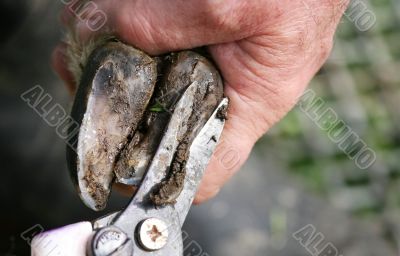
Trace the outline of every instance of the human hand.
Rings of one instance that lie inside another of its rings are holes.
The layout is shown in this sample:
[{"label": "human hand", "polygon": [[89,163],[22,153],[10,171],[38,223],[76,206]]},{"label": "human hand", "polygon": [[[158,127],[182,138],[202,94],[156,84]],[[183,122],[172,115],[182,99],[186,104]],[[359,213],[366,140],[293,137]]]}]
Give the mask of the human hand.
[{"label": "human hand", "polygon": [[[107,29],[124,41],[152,55],[204,46],[208,46],[208,50],[221,72],[225,85],[225,95],[231,99],[227,122],[220,143],[209,165],[195,199],[195,203],[200,203],[216,195],[222,186],[240,167],[244,163],[256,141],[289,111],[295,104],[309,82],[325,61],[330,52],[336,28],[349,0],[303,0],[299,1],[285,0],[169,0],[95,0],[96,6],[107,14]],[[56,70],[72,91],[75,87],[71,74],[67,69],[65,55],[65,45],[61,45],[54,51],[53,62]],[[65,24],[75,20],[78,33],[84,39],[90,38],[94,33],[86,26],[84,21],[76,19],[67,6],[63,16]]]}]

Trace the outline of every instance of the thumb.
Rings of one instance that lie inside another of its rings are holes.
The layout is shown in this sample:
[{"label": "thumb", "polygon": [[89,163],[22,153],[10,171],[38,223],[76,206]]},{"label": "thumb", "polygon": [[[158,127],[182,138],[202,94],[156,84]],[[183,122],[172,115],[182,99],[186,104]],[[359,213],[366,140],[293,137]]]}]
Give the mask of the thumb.
[{"label": "thumb", "polygon": [[[151,54],[157,54],[169,51],[188,49],[200,46],[228,42],[245,38],[257,32],[262,26],[262,21],[268,20],[269,13],[263,8],[259,8],[262,2],[272,2],[264,0],[247,1],[229,0],[205,0],[201,1],[193,0],[160,0],[112,1],[101,0],[97,2],[98,8],[107,15],[107,27],[121,39]],[[85,20],[81,20],[77,26],[81,34],[93,33],[88,26],[84,26]]]}]

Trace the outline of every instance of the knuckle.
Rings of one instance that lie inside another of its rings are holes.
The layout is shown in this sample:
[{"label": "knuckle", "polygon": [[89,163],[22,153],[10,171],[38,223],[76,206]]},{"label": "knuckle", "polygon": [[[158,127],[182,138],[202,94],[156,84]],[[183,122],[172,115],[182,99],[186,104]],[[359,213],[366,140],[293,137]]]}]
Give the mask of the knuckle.
[{"label": "knuckle", "polygon": [[247,4],[238,4],[238,1],[234,0],[217,1],[213,0],[206,0],[204,7],[205,14],[207,24],[213,29],[227,31],[236,31],[240,30],[243,24],[244,17],[243,16],[243,9]]}]

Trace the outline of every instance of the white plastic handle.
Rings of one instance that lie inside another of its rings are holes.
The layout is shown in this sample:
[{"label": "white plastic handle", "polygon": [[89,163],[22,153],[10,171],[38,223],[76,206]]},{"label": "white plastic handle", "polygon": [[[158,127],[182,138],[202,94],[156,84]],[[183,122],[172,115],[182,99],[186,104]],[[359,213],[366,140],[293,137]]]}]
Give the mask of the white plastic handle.
[{"label": "white plastic handle", "polygon": [[34,237],[31,244],[31,255],[34,256],[86,256],[86,248],[87,242],[90,237],[92,233],[92,226],[90,222],[80,222],[52,230],[43,232]]}]

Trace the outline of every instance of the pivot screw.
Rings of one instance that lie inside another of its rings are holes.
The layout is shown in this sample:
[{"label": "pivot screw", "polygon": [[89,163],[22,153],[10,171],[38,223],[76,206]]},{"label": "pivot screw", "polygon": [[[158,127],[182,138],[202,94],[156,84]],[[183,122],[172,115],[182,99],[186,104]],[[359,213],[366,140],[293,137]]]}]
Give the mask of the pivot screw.
[{"label": "pivot screw", "polygon": [[167,244],[168,240],[168,228],[165,222],[159,219],[155,218],[150,218],[143,221],[139,224],[137,232],[138,232],[138,240],[141,245],[145,250],[152,251],[158,250],[162,248]]},{"label": "pivot screw", "polygon": [[88,255],[99,256],[111,256],[124,255],[131,256],[133,253],[133,243],[131,239],[122,231],[116,227],[112,226],[98,230],[94,235],[91,246],[91,250]]}]

